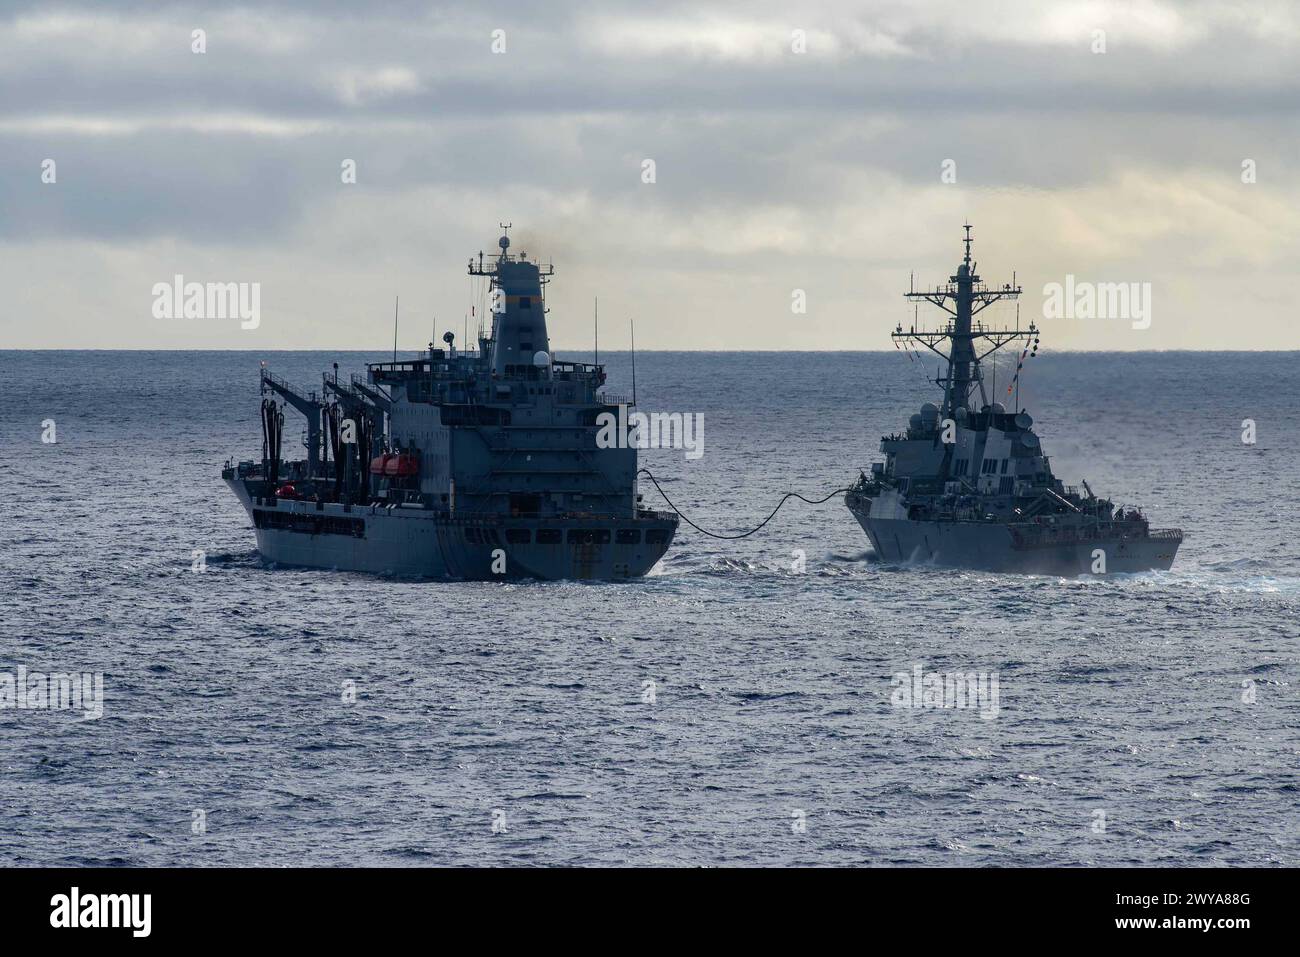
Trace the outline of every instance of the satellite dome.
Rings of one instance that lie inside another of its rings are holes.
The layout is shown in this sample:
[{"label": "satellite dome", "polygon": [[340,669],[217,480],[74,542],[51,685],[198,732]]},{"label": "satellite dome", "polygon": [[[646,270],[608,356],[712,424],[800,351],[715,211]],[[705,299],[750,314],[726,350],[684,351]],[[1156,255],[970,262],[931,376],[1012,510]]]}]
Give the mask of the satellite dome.
[{"label": "satellite dome", "polygon": [[1018,427],[1022,429],[1029,429],[1033,423],[1032,417],[1028,413],[1023,412],[1016,414],[1015,422]]},{"label": "satellite dome", "polygon": [[545,351],[537,351],[533,357],[533,364],[537,367],[546,367],[550,365],[550,355]]},{"label": "satellite dome", "polygon": [[937,414],[939,410],[937,406],[928,402],[922,405],[921,410],[922,415],[933,414]]},{"label": "satellite dome", "polygon": [[968,410],[964,407],[958,407],[955,413],[955,420],[958,422],[965,422],[968,416]]},{"label": "satellite dome", "polygon": [[504,235],[499,239],[498,244],[503,251],[507,250],[510,245],[510,241],[508,236]]},{"label": "satellite dome", "polygon": [[909,427],[915,431],[919,431],[922,426],[922,417],[918,414],[913,414],[909,420]]},{"label": "satellite dome", "polygon": [[1005,414],[1007,409],[1000,403],[996,402],[992,404],[991,411],[995,414]]}]

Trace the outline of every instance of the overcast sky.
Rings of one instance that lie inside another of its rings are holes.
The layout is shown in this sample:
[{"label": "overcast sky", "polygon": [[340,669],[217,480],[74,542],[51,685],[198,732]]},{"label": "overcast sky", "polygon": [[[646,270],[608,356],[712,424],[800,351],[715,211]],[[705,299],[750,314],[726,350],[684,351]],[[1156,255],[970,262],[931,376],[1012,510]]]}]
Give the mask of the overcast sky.
[{"label": "overcast sky", "polygon": [[[1021,316],[1044,322],[1044,347],[1081,349],[1300,348],[1293,275],[1300,250],[1300,6],[1281,2],[1090,2],[668,3],[300,3],[250,5],[15,3],[0,8],[0,348],[381,348],[391,342],[393,299],[400,294],[404,349],[461,326],[474,294],[464,266],[471,253],[494,248],[501,220],[513,222],[514,248],[555,262],[548,320],[556,349],[589,349],[593,297],[600,296],[603,349],[625,348],[627,317],[636,316],[639,349],[881,349],[912,309],[903,299],[912,271],[926,284],[946,279],[960,258],[963,221],[974,223],[975,255],[986,281],[1021,280]],[[154,318],[152,287],[179,274],[188,281],[260,283],[260,326],[244,330],[236,320]],[[1114,319],[1042,319],[1045,283],[1076,281],[1150,283],[1151,327]],[[342,163],[356,161],[356,184],[342,183]],[[206,31],[206,53],[193,53],[193,30]],[[794,290],[805,291],[806,313],[791,311]],[[46,159],[54,160],[55,182],[41,182]],[[643,182],[644,160],[654,160],[654,183]],[[985,314],[1014,322],[1014,306]],[[1247,159],[1258,181],[1242,182]]]}]

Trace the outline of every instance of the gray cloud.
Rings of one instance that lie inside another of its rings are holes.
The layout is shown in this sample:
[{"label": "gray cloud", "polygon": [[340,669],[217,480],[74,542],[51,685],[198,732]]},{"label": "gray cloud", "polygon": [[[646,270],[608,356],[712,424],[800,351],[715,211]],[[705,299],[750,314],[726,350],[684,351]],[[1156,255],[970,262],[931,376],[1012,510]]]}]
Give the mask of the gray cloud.
[{"label": "gray cloud", "polygon": [[[952,265],[958,222],[972,216],[988,259],[1042,283],[1067,272],[1158,281],[1169,311],[1144,340],[1108,328],[1061,327],[1060,342],[1081,347],[1127,348],[1226,345],[1217,315],[1244,300],[1258,309],[1260,341],[1281,347],[1300,343],[1276,304],[1245,284],[1300,252],[1296,225],[1300,16],[1285,4],[1009,3],[746,5],[563,3],[532,11],[517,4],[386,4],[382,9],[332,2],[239,7],[6,4],[0,25],[0,279],[11,292],[0,316],[0,345],[227,346],[347,345],[357,316],[398,291],[451,322],[467,308],[463,259],[492,241],[497,218],[514,219],[525,241],[563,267],[551,295],[555,311],[585,312],[593,292],[654,319],[658,347],[721,347],[758,341],[765,347],[877,348],[901,308],[897,295],[913,266],[940,279]],[[224,330],[163,326],[142,317],[140,291],[175,271],[263,281],[282,310],[252,342]],[[788,297],[804,287],[814,308],[796,321]],[[342,159],[357,160],[359,184],[339,183]],[[207,29],[208,53],[190,53],[190,30]],[[1259,184],[1239,182],[1244,158],[1259,164]],[[41,184],[40,162],[57,160],[58,184]],[[942,160],[956,160],[958,183],[939,183]],[[492,30],[506,30],[507,53],[491,53]],[[639,181],[644,158],[657,163],[657,183]],[[1092,30],[1105,29],[1107,53],[1091,53]],[[794,29],[806,31],[807,53],[790,52]],[[96,309],[118,317],[107,326],[88,317]]]}]

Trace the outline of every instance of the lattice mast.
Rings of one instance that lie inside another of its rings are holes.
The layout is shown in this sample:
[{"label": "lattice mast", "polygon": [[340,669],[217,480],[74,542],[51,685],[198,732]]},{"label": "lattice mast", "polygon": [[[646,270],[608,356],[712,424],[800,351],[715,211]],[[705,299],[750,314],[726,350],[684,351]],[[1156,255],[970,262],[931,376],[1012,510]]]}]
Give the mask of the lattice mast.
[{"label": "lattice mast", "polygon": [[[965,228],[965,256],[948,284],[924,291],[910,290],[905,297],[912,301],[926,300],[952,316],[943,330],[930,331],[913,327],[905,331],[900,323],[892,335],[896,343],[920,343],[940,357],[947,369],[934,380],[944,391],[943,418],[955,418],[959,409],[970,411],[970,397],[974,388],[978,386],[983,404],[990,404],[990,399],[984,388],[981,361],[1010,342],[1038,337],[1038,327],[1031,321],[1026,329],[1020,328],[1018,314],[1015,329],[992,329],[973,321],[975,316],[997,301],[1017,299],[1022,290],[1014,281],[992,289],[982,282],[971,257],[972,224],[966,223]],[[946,353],[941,347],[946,340],[948,344]]]}]

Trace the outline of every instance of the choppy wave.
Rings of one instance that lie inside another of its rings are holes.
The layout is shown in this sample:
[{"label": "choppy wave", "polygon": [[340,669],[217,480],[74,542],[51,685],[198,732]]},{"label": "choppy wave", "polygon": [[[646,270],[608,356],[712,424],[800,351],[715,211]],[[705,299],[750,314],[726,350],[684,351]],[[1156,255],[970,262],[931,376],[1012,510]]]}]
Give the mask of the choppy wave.
[{"label": "choppy wave", "polygon": [[[257,449],[256,356],[233,354],[59,354],[76,372],[50,381],[40,355],[6,355],[11,400],[0,408],[0,436],[36,436],[29,423],[55,413],[63,441],[9,457],[0,554],[0,670],[103,672],[104,716],[96,722],[48,711],[0,710],[0,862],[12,864],[623,864],[1295,864],[1296,746],[1300,581],[1293,455],[1252,455],[1224,408],[1268,408],[1276,435],[1295,434],[1300,420],[1293,356],[1041,356],[1025,389],[1049,452],[1063,436],[1092,486],[1189,533],[1173,571],[1102,579],[1020,577],[879,562],[843,503],[791,504],[756,537],[720,543],[683,526],[665,561],[646,579],[625,583],[436,583],[263,566],[245,515],[218,478],[222,460]],[[925,400],[894,355],[648,355],[637,360],[642,405],[704,412],[709,425],[703,459],[652,450],[644,461],[699,524],[722,530],[764,513],[789,489],[833,489],[875,457],[877,441]],[[898,702],[918,668],[921,675],[997,675],[999,713]],[[336,357],[306,353],[269,356],[276,373],[306,385]],[[1150,388],[1097,394],[1098,369],[1111,381],[1146,382]],[[627,356],[611,355],[611,379],[627,381]],[[1207,456],[1233,475],[1221,484],[1205,473]]]}]

